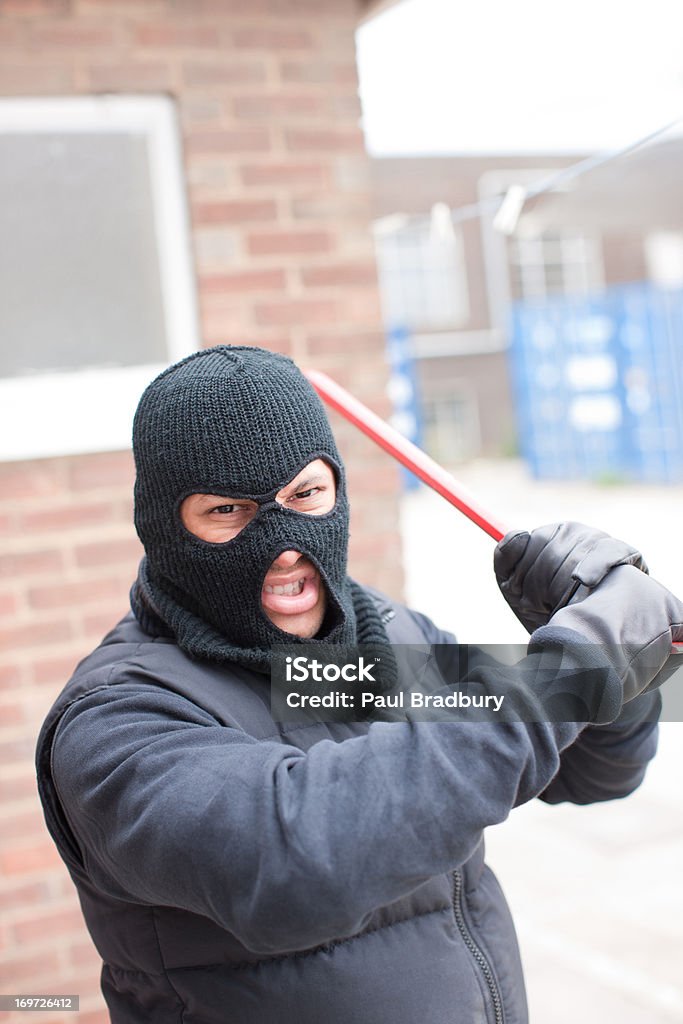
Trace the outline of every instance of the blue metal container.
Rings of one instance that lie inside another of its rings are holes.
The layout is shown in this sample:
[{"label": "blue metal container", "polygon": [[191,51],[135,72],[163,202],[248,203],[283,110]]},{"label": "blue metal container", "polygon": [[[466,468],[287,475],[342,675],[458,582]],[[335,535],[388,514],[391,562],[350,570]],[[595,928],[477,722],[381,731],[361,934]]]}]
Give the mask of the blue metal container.
[{"label": "blue metal container", "polygon": [[536,477],[560,479],[583,478],[683,483],[683,290],[665,291],[644,283],[609,288],[597,296],[518,303],[513,308],[510,359],[522,453]]}]

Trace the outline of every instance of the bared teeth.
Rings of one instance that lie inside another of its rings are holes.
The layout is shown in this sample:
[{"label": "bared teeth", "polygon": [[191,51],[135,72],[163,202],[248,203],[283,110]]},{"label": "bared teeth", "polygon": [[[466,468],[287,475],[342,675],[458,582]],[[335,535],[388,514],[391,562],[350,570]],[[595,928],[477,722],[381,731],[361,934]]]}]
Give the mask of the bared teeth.
[{"label": "bared teeth", "polygon": [[304,578],[303,578],[293,583],[280,586],[265,586],[264,588],[265,592],[277,595],[281,595],[296,596],[302,592],[304,584]]}]

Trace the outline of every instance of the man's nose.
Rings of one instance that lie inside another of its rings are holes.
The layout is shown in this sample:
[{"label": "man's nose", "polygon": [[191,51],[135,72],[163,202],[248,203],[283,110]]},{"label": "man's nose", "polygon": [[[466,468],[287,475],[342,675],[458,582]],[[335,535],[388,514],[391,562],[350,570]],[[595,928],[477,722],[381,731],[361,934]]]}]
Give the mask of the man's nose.
[{"label": "man's nose", "polygon": [[293,550],[286,550],[277,557],[272,564],[271,568],[274,568],[284,570],[288,569],[295,565],[303,556],[300,552]]}]

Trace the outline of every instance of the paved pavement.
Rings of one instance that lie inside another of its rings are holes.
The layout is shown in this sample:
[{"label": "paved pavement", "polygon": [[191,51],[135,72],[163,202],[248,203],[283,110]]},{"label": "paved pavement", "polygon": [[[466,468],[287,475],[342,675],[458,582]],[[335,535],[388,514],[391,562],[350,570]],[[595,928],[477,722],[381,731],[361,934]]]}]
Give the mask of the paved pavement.
[{"label": "paved pavement", "polygon": [[[537,800],[513,812],[508,821],[487,831],[488,860],[502,882],[516,920],[526,972],[532,1024],[671,1024],[683,1021],[683,725],[669,721],[661,726],[660,751],[642,787],[627,800],[587,807],[547,806]],[[473,462],[455,473],[484,506],[510,526],[531,527],[565,518],[591,523],[641,547],[653,576],[683,597],[683,548],[678,529],[683,508],[683,487],[598,486],[585,483],[544,483],[531,480],[518,462]],[[522,642],[526,634],[501,597],[490,569],[493,542],[439,497],[425,489],[404,498],[402,513],[408,600],[467,642]]]}]

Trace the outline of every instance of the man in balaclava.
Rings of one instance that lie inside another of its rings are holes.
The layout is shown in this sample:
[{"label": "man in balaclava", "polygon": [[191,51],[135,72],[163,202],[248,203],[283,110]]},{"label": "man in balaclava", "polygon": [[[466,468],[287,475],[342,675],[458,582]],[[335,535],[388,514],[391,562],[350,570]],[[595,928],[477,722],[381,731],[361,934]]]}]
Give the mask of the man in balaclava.
[{"label": "man in balaclava", "polygon": [[[637,551],[576,523],[509,536],[496,550],[496,573],[504,594],[533,634],[526,659],[504,670],[503,685],[512,692],[531,676],[536,687],[525,695],[538,704],[546,676],[560,666],[565,679],[585,680],[597,665],[602,690],[586,720],[440,721],[276,721],[269,706],[270,649],[279,643],[456,645],[425,617],[351,582],[346,573],[349,515],[343,467],[319,399],[291,360],[258,349],[221,347],[198,353],[163,372],[145,391],[135,419],[135,521],[146,551],[128,614],[78,667],[45,720],[37,750],[39,788],[49,829],[76,885],[87,926],[103,961],[102,988],[114,1024],[437,1024],[527,1024],[524,984],[514,928],[503,896],[483,858],[483,830],[535,796],[584,803],[624,796],[638,785],[654,752],[659,695],[647,689],[666,657],[683,607],[645,573]],[[474,690],[501,686],[501,672],[483,660],[466,678]],[[597,650],[600,642],[630,653],[627,660]]]},{"label": "man in balaclava", "polygon": [[[135,416],[133,440],[136,463],[135,522],[146,553],[133,595],[133,607],[139,618],[151,608],[189,655],[269,671],[270,646],[298,639],[274,624],[264,605],[264,585],[269,569],[285,551],[299,552],[303,564],[319,575],[319,579],[307,578],[305,588],[320,587],[324,615],[314,639],[329,644],[388,642],[373,600],[346,576],[349,518],[344,469],[324,410],[312,386],[288,358],[259,349],[222,346],[195,354],[160,375],[146,390]],[[209,543],[185,526],[182,507],[183,500],[198,493],[234,499],[255,507],[253,521],[228,543]],[[330,467],[337,499],[324,515],[299,511],[277,500],[277,495],[316,459]]]}]

